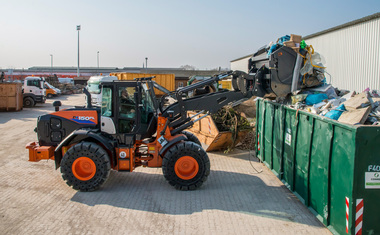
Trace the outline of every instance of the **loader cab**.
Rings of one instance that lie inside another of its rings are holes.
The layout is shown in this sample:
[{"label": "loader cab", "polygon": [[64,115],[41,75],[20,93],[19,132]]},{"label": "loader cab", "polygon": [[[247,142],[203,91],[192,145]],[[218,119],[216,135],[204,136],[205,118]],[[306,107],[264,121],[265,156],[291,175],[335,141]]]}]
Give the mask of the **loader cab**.
[{"label": "loader cab", "polygon": [[125,144],[127,137],[133,136],[133,139],[140,140],[153,135],[156,130],[156,117],[155,112],[156,110],[151,92],[148,88],[145,83],[130,81],[115,81],[109,82],[101,83],[102,89],[101,121],[101,131],[110,134],[115,135],[120,143]]}]

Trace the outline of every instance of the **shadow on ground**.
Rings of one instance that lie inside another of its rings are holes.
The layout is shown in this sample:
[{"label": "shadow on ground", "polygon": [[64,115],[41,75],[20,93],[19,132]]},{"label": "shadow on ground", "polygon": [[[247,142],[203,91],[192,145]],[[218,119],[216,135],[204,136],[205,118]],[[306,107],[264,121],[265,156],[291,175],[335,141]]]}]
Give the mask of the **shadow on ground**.
[{"label": "shadow on ground", "polygon": [[[91,206],[100,205],[109,205],[115,207],[166,214],[179,215],[184,215],[207,210],[218,210],[242,213],[282,220],[306,224],[310,223],[310,219],[306,221],[304,216],[300,215],[301,202],[284,186],[275,187],[266,185],[259,177],[252,175],[221,171],[211,171],[208,181],[199,189],[194,191],[179,191],[170,186],[165,180],[162,174],[150,174],[139,172],[128,173],[112,172],[109,181],[98,191],[87,193],[77,192],[70,200]],[[308,213],[306,207],[304,213]],[[309,224],[315,226],[316,224]]]},{"label": "shadow on ground", "polygon": [[[45,103],[37,103],[35,107],[29,108],[25,108],[24,106],[22,110],[15,112],[0,112],[0,124],[6,123],[11,120],[14,119],[20,120],[24,120],[24,121],[30,118],[38,118],[38,116],[54,112],[55,110],[52,104],[55,101],[61,101],[62,104],[61,109],[74,108],[74,105],[69,105],[68,99],[71,98],[67,95],[60,95],[62,96],[55,97],[48,99],[47,99]],[[84,97],[83,99],[83,104],[82,106],[86,105],[85,104]]]}]

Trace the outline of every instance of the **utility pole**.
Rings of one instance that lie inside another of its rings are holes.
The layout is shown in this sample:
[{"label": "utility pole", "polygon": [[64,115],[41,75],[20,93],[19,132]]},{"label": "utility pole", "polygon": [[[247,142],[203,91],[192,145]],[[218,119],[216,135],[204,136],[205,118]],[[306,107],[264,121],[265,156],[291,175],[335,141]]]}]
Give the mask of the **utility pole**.
[{"label": "utility pole", "polygon": [[147,63],[148,57],[145,58],[146,62],[145,67],[146,73],[147,75],[147,66],[148,68]]},{"label": "utility pole", "polygon": [[97,73],[99,73],[99,51],[97,51]]},{"label": "utility pole", "polygon": [[80,75],[80,58],[79,47],[80,49],[79,44],[79,32],[81,29],[81,25],[77,25],[78,37],[78,60],[77,73],[77,77],[81,76]]},{"label": "utility pole", "polygon": [[51,60],[51,77],[53,74],[53,56],[54,55],[50,54]]}]

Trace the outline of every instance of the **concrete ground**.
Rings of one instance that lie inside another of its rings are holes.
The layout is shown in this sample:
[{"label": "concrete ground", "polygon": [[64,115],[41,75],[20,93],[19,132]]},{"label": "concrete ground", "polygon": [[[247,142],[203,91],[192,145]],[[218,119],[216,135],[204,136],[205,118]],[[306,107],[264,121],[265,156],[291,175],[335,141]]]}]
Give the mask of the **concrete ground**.
[{"label": "concrete ground", "polygon": [[28,152],[24,146],[29,142],[38,140],[34,131],[38,116],[53,111],[52,102],[59,99],[64,104],[63,108],[75,105],[84,105],[84,95],[77,94],[48,100],[46,104],[38,105],[33,108],[25,108],[21,112],[0,113],[0,136],[2,144],[0,148],[0,234],[7,234],[319,234],[331,234],[301,202],[265,167],[253,159],[248,152],[236,150],[228,154],[217,152],[209,153],[211,164],[211,172],[207,182],[198,190],[185,192],[176,190],[165,181],[160,168],[137,168],[132,174],[112,171],[108,180],[101,189],[95,192],[85,193],[78,192],[67,186],[61,177],[60,170],[55,170],[54,161],[28,162]]}]

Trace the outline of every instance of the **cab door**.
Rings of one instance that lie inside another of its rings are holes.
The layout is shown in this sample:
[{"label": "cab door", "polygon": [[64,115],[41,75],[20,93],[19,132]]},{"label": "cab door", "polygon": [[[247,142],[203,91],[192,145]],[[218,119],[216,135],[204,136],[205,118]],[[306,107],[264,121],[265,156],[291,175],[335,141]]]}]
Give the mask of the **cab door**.
[{"label": "cab door", "polygon": [[34,79],[28,79],[26,82],[26,88],[24,88],[24,93],[31,93],[35,95],[43,95],[40,86],[40,80]]},{"label": "cab door", "polygon": [[104,83],[102,90],[101,121],[101,131],[109,134],[116,135],[116,136],[120,143],[124,143],[126,135],[131,136],[135,136],[139,129],[140,125],[140,112],[139,107],[141,96],[136,82],[119,82],[117,83]]},{"label": "cab door", "polygon": [[104,86],[102,89],[102,93],[101,112],[101,118],[100,116],[101,122],[100,127],[101,131],[112,135],[116,134],[115,121],[114,123],[115,115],[113,102],[114,98],[113,96],[114,92],[113,86]]},{"label": "cab door", "polygon": [[127,134],[135,132],[138,128],[139,120],[139,112],[138,108],[139,100],[139,95],[137,90],[136,83],[132,83],[123,84],[121,83],[116,86],[116,108],[117,113],[118,111],[117,122],[117,133],[123,134]]}]

